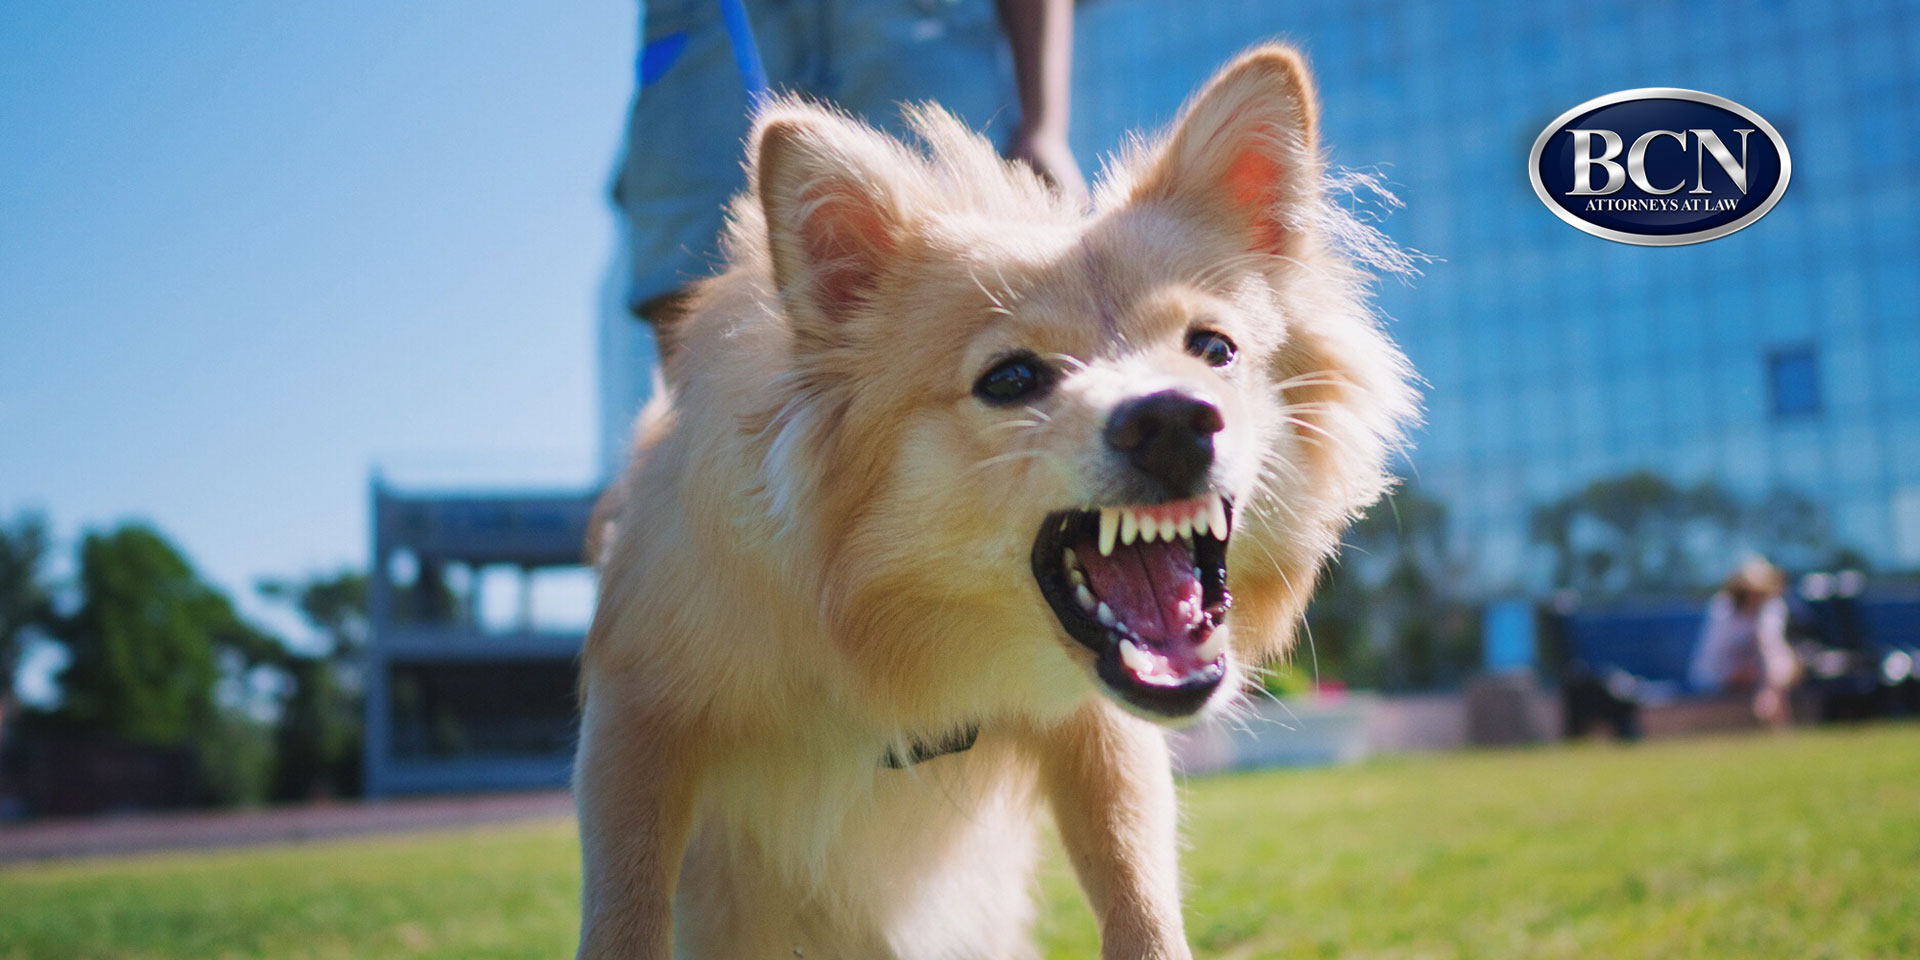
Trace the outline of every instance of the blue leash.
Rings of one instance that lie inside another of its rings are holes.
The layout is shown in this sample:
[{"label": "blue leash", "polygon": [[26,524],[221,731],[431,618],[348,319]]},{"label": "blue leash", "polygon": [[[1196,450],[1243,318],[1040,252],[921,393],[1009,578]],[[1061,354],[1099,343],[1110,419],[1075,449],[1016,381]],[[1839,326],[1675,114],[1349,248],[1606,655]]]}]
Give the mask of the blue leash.
[{"label": "blue leash", "polygon": [[769,83],[743,0],[719,0],[719,5],[732,50],[751,104],[756,105],[769,94]]}]

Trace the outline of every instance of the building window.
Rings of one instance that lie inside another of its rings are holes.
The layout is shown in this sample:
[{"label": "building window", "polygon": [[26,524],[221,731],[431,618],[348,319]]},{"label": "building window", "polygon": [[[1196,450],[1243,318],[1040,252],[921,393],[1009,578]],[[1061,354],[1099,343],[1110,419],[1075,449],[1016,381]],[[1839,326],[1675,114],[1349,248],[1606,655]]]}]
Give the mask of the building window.
[{"label": "building window", "polygon": [[1818,356],[1815,346],[1805,345],[1772,351],[1768,357],[1768,385],[1772,416],[1776,419],[1788,419],[1819,415],[1821,408]]}]

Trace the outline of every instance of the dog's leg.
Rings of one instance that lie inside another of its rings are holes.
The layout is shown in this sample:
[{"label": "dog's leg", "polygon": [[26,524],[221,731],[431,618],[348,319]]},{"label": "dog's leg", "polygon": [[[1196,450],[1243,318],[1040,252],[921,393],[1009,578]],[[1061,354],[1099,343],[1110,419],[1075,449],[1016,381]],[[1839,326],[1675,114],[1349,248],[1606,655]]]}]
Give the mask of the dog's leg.
[{"label": "dog's leg", "polygon": [[579,960],[669,960],[672,955],[672,903],[690,828],[699,774],[698,748],[666,724],[624,717],[615,700],[589,692],[582,721],[582,738],[575,774],[575,792],[579,809],[583,865],[583,906]]},{"label": "dog's leg", "polygon": [[1167,744],[1160,728],[1128,716],[1104,700],[1089,704],[1061,727],[1039,735],[1038,746],[1042,781],[1067,851],[1101,927],[1102,960],[1191,960],[1183,929],[1176,849],[1177,811]]}]

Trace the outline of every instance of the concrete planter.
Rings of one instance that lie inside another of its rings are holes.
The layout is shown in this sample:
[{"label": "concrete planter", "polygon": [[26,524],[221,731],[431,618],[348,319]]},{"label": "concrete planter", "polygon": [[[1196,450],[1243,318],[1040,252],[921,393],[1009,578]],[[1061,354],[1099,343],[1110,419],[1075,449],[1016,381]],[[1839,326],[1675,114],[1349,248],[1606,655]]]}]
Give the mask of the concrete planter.
[{"label": "concrete planter", "polygon": [[1189,775],[1225,770],[1289,766],[1315,766],[1356,762],[1369,754],[1369,719],[1378,708],[1379,698],[1371,694],[1348,694],[1339,696],[1293,697],[1278,701],[1263,699],[1253,704],[1252,715],[1237,721],[1215,719],[1201,726],[1175,733],[1171,739],[1177,768]]}]

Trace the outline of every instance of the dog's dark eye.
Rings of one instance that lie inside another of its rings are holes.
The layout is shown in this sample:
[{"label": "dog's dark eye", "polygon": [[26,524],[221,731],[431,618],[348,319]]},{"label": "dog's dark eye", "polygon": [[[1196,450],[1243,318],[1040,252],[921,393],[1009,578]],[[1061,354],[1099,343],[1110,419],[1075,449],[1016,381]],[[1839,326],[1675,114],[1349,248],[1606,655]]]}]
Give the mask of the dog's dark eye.
[{"label": "dog's dark eye", "polygon": [[1050,385],[1050,371],[1041,361],[1030,355],[1017,355],[1000,361],[986,371],[976,382],[973,389],[975,396],[990,405],[1000,405],[1030,399],[1042,392]]},{"label": "dog's dark eye", "polygon": [[1218,368],[1230,365],[1237,353],[1237,348],[1231,339],[1218,332],[1202,329],[1192,331],[1187,335],[1186,348],[1189,353],[1201,359],[1209,365]]}]

